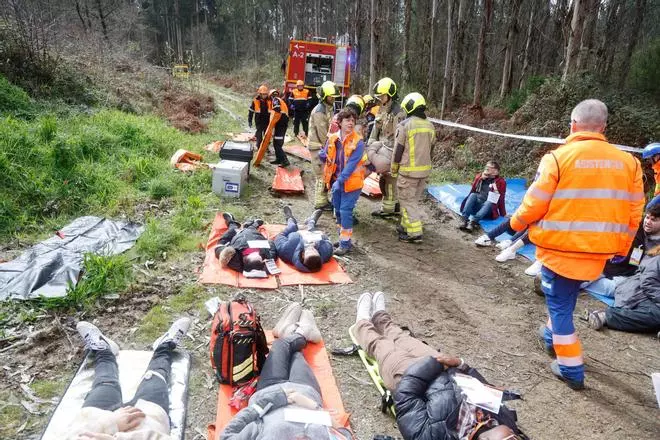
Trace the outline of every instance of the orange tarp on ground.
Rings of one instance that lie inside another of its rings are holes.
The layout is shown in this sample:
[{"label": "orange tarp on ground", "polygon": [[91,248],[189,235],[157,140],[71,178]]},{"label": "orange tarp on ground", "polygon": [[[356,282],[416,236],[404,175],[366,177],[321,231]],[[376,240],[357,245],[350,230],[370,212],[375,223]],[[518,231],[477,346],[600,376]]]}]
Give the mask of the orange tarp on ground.
[{"label": "orange tarp on ground", "polygon": [[302,145],[298,144],[291,144],[289,145],[285,145],[283,148],[286,153],[290,154],[303,159],[311,162],[311,155],[308,149]]},{"label": "orange tarp on ground", "polygon": [[[217,213],[213,223],[208,243],[206,247],[206,254],[200,278],[200,282],[204,284],[223,284],[236,287],[274,289],[278,287],[278,280],[272,275],[267,278],[246,278],[241,274],[229,268],[222,268],[215,254],[215,249],[221,237],[228,228],[221,213]],[[281,286],[304,284],[312,285],[327,284],[343,284],[352,283],[351,279],[334,258],[323,265],[321,271],[314,273],[305,273],[297,271],[294,267],[279,259],[275,262],[282,272],[278,275]],[[284,225],[269,224],[262,226],[261,231],[268,237],[272,239],[284,229]]]},{"label": "orange tarp on ground", "polygon": [[273,182],[272,187],[274,191],[286,193],[304,193],[304,184],[302,178],[302,173],[299,168],[291,167],[290,168],[276,167],[276,171]]},{"label": "orange tarp on ground", "polygon": [[382,193],[380,189],[379,180],[380,179],[379,175],[375,173],[371,173],[364,181],[364,185],[362,189],[362,193],[370,197],[381,197]]},{"label": "orange tarp on ground", "polygon": [[[323,400],[323,408],[329,411],[336,427],[344,427],[350,429],[349,415],[345,410],[332,370],[324,343],[322,342],[317,344],[309,343],[303,351],[303,355],[313,371],[320,386]],[[217,440],[223,429],[238,411],[228,405],[234,389],[230,386],[220,384],[218,392],[216,422],[208,426],[208,440]],[[267,336],[270,345],[273,342],[272,333],[268,330]]]},{"label": "orange tarp on ground", "polygon": [[171,158],[170,162],[171,166],[178,169],[182,171],[193,171],[201,167],[208,166],[208,165],[202,162],[202,156],[198,154],[182,149],[178,149]]}]

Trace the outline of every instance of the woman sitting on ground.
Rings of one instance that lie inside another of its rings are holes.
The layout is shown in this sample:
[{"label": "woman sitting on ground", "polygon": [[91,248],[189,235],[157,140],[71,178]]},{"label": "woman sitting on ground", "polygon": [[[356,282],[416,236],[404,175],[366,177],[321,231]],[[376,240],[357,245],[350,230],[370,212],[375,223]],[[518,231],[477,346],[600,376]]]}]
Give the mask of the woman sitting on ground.
[{"label": "woman sitting on ground", "polygon": [[92,388],[85,398],[82,408],[67,431],[58,438],[69,440],[170,440],[169,399],[168,387],[171,369],[173,351],[187,332],[191,322],[190,318],[181,318],[172,325],[170,329],[153,343],[154,353],[146,372],[132,400],[124,405],[119,380],[116,356],[120,349],[115,342],[103,335],[99,329],[91,323],[80,321],[77,325],[78,331],[95,361],[95,375]]}]

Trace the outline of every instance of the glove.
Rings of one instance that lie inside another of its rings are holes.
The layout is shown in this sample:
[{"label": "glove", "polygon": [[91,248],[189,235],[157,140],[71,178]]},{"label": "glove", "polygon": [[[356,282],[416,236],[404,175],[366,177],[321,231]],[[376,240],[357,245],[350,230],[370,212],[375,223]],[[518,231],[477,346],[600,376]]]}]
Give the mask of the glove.
[{"label": "glove", "polygon": [[331,192],[340,191],[341,191],[341,182],[338,180],[336,180],[333,184],[331,188]]},{"label": "glove", "polygon": [[391,176],[395,178],[399,176],[398,175],[400,164],[396,163],[392,163],[391,166],[390,172]]}]

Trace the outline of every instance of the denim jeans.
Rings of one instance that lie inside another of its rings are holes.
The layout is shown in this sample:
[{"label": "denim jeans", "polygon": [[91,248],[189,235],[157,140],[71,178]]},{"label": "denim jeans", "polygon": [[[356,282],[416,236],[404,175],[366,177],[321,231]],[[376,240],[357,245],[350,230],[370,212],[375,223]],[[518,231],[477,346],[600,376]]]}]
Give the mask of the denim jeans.
[{"label": "denim jeans", "polygon": [[483,202],[480,202],[476,193],[471,193],[468,197],[465,203],[462,215],[465,221],[469,220],[471,215],[473,221],[478,222],[485,218],[490,218],[493,204],[487,201]]}]

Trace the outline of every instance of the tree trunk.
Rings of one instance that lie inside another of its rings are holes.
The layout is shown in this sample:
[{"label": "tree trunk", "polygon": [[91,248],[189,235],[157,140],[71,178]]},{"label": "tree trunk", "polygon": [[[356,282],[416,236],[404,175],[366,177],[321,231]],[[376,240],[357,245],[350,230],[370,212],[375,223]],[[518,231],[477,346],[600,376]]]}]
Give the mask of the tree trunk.
[{"label": "tree trunk", "polygon": [[430,36],[429,59],[429,65],[427,79],[427,100],[432,100],[433,94],[433,83],[435,76],[436,65],[435,64],[435,25],[437,6],[437,0],[432,0],[432,8],[430,24],[431,32]]},{"label": "tree trunk", "polygon": [[512,71],[513,53],[515,49],[516,36],[518,32],[517,22],[522,0],[512,0],[509,25],[507,29],[504,61],[500,94],[500,98],[503,98],[510,92],[512,80]]},{"label": "tree trunk", "polygon": [[586,69],[592,54],[594,37],[600,5],[600,0],[587,0],[587,14],[584,23],[582,37],[577,62],[577,70],[580,71]]},{"label": "tree trunk", "polygon": [[604,30],[600,45],[597,51],[597,59],[599,60],[596,67],[601,76],[610,77],[615,51],[614,49],[617,44],[620,32],[613,32],[612,29],[619,29],[619,17],[623,17],[622,8],[623,0],[614,0],[607,5],[607,16]]},{"label": "tree trunk", "polygon": [[101,0],[96,0],[97,11],[99,15],[99,18],[101,22],[103,35],[105,40],[109,42],[109,40],[106,21],[106,17],[104,13],[102,4]]},{"label": "tree trunk", "polygon": [[527,31],[525,47],[524,51],[523,60],[523,64],[520,77],[518,89],[522,89],[524,85],[525,77],[527,73],[529,67],[530,57],[530,49],[532,41],[533,35],[533,27],[535,20],[536,11],[537,3],[535,2],[531,4],[530,15]]},{"label": "tree trunk", "polygon": [[632,25],[632,30],[625,54],[621,66],[620,71],[619,86],[623,87],[629,74],[631,58],[637,44],[640,30],[642,25],[646,8],[646,0],[636,0],[635,9],[635,16]]},{"label": "tree trunk", "polygon": [[370,11],[370,61],[369,82],[370,86],[374,86],[376,79],[375,80],[376,74],[375,70],[376,64],[376,50],[377,52],[376,43],[376,11],[375,4],[376,0],[371,0]]},{"label": "tree trunk", "polygon": [[404,87],[410,84],[410,59],[409,55],[410,45],[410,35],[412,4],[412,0],[404,0],[404,22],[403,49],[402,72],[402,82]]},{"label": "tree trunk", "polygon": [[467,5],[467,0],[460,0],[459,5],[457,21],[457,29],[456,36],[455,53],[452,71],[451,101],[453,106],[457,103],[460,86],[463,79],[461,76],[461,69],[465,55],[466,50],[465,45],[466,20],[465,20]]},{"label": "tree trunk", "polygon": [[83,17],[82,12],[79,1],[77,0],[75,5],[77,14],[81,22],[83,27],[83,31],[86,32],[88,31],[85,21]]},{"label": "tree trunk", "polygon": [[448,92],[449,92],[450,70],[450,66],[453,54],[453,18],[454,0],[448,0],[447,3],[448,8],[447,23],[447,37],[446,54],[443,79],[443,92],[441,104],[441,120],[444,116],[444,113],[447,102]]},{"label": "tree trunk", "polygon": [[485,63],[486,38],[489,30],[491,17],[493,10],[493,0],[483,0],[482,18],[479,36],[477,58],[475,73],[475,81],[473,101],[473,106],[477,107],[481,107],[483,80],[485,69]]},{"label": "tree trunk", "polygon": [[566,53],[564,69],[562,81],[566,80],[568,76],[576,71],[578,54],[581,43],[584,24],[587,12],[588,0],[574,0],[573,8],[573,14],[571,24],[571,28],[566,49]]}]

